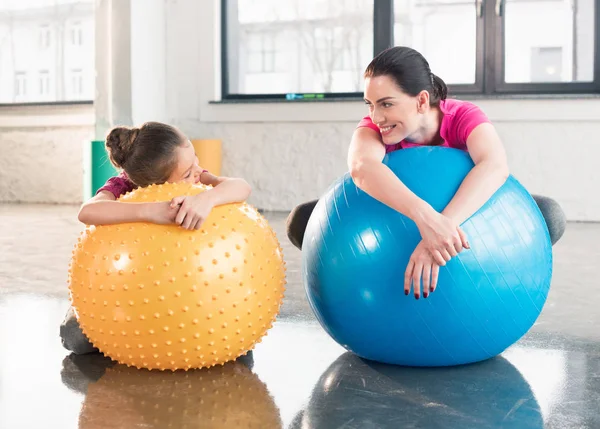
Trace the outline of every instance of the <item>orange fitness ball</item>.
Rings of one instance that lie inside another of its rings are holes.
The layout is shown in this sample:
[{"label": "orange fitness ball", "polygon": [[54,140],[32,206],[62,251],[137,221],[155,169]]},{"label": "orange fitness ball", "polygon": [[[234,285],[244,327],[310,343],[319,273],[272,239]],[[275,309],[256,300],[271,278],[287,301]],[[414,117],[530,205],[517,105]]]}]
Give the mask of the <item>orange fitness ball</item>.
[{"label": "orange fitness ball", "polygon": [[[246,203],[221,205],[214,208],[199,230],[188,231],[179,226],[138,223],[87,227],[79,238],[74,250],[69,272],[69,285],[72,304],[84,333],[101,352],[120,363],[140,368],[169,370],[209,367],[233,360],[249,351],[267,332],[278,314],[285,288],[285,265],[280,244],[264,217]],[[195,195],[210,188],[203,185],[178,183],[151,186],[135,190],[121,197],[119,201],[134,203],[169,201],[178,195]]]}]

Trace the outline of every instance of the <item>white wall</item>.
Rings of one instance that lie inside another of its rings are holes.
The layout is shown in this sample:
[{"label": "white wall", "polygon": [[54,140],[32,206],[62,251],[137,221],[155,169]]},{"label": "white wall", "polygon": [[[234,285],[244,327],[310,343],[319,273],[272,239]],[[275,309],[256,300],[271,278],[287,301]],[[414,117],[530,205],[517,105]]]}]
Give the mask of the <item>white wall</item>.
[{"label": "white wall", "polygon": [[79,105],[77,106],[0,107],[0,202],[63,203],[80,203],[83,192],[83,144],[92,140],[94,133],[94,115],[92,105]]},{"label": "white wall", "polygon": [[[137,92],[146,85],[158,85],[161,89],[152,93],[152,100],[160,100],[164,84],[165,102],[160,105],[146,104],[142,109],[135,106],[144,98],[119,96],[123,100],[132,100],[133,107],[119,104],[121,109],[136,112],[135,121],[144,121],[159,116],[179,127],[191,138],[221,138],[224,145],[223,174],[244,176],[254,187],[250,202],[263,209],[289,210],[296,204],[319,196],[332,180],[344,172],[347,147],[353,128],[367,110],[362,102],[217,104],[209,102],[219,99],[219,37],[217,0],[198,2],[194,0],[181,0],[163,4],[160,14],[153,13],[153,23],[162,15],[165,23],[166,43],[155,54],[165,59],[166,68],[152,73],[152,67],[135,67],[118,77],[118,67],[98,63],[99,70],[113,70],[115,82],[110,83],[112,89],[129,78]],[[600,135],[600,99],[507,99],[476,101],[495,123],[507,148],[513,174],[525,184],[531,192],[549,195],[561,202],[570,220],[600,221],[600,200],[598,196],[600,146],[596,136]],[[81,171],[74,153],[79,151],[79,137],[64,141],[58,131],[53,131],[45,140],[73,149],[69,165],[61,170],[65,178],[72,183],[81,183]],[[105,86],[109,80],[104,76],[97,91],[104,97],[101,112],[96,105],[96,135],[102,136],[111,121],[106,119],[107,105]],[[10,173],[2,173],[0,185],[0,200],[14,200],[6,189],[6,183],[20,183],[16,166],[11,166]],[[39,145],[39,132],[36,128],[31,135],[18,136],[22,146]],[[48,159],[64,166],[65,153],[48,151]],[[42,195],[45,183],[36,181],[31,187],[33,195]],[[132,50],[143,49],[145,37],[132,38]],[[0,128],[0,159],[4,159],[5,129]],[[58,195],[47,200],[72,202],[73,197]],[[32,154],[37,152],[33,146],[25,152]],[[149,8],[157,0],[145,2]],[[96,36],[107,39],[101,31]],[[0,109],[0,124],[4,114]],[[131,19],[145,19],[140,15]]]}]

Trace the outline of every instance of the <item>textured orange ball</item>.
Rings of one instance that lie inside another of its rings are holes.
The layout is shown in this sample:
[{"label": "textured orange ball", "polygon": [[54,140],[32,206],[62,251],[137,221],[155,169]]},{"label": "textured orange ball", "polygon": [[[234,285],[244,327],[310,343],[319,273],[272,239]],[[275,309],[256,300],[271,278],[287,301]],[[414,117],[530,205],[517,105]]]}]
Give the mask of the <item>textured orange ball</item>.
[{"label": "textured orange ball", "polygon": [[[141,223],[88,227],[82,234],[75,247],[69,271],[69,285],[72,303],[83,331],[100,351],[118,362],[140,368],[171,370],[208,367],[235,359],[254,347],[272,325],[279,311],[285,288],[285,265],[280,245],[268,222],[252,207],[244,203],[218,206],[213,209],[199,231],[188,231],[178,226]],[[178,195],[195,195],[210,188],[203,185],[179,183],[150,186],[136,190],[121,197],[119,201],[134,203],[168,201]]]}]

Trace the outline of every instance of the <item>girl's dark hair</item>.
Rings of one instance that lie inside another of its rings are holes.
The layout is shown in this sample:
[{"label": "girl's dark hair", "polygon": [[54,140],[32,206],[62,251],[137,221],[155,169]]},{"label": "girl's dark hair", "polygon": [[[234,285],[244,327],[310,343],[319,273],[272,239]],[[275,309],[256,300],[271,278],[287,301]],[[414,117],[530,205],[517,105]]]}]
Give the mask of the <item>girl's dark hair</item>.
[{"label": "girl's dark hair", "polygon": [[112,164],[118,168],[122,168],[133,183],[141,188],[153,184],[165,183],[177,165],[177,158],[175,150],[184,143],[182,134],[172,126],[156,122],[146,122],[140,128],[118,127],[111,130],[106,139],[105,144]]},{"label": "girl's dark hair", "polygon": [[392,77],[400,89],[404,92],[412,96],[416,96],[423,90],[427,90],[430,95],[430,104],[434,106],[438,105],[440,101],[446,99],[448,91],[447,87],[443,80],[431,72],[429,64],[425,58],[417,51],[408,47],[399,46],[387,49],[378,54],[367,67],[363,77],[373,77],[386,75]]}]

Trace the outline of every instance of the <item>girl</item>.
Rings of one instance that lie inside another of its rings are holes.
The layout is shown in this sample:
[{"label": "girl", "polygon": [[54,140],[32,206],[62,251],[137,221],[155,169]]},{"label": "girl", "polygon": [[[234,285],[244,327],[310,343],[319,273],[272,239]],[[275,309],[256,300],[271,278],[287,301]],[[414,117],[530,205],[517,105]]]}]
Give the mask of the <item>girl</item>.
[{"label": "girl", "polygon": [[[88,201],[81,206],[78,218],[82,223],[90,225],[102,225],[135,222],[150,222],[158,224],[176,224],[188,230],[199,229],[213,207],[224,204],[245,201],[252,191],[246,181],[239,178],[217,177],[199,166],[193,145],[181,132],[172,126],[155,122],[147,122],[139,128],[116,127],[106,137],[106,148],[113,166],[123,170],[120,175],[112,178]],[[168,202],[144,203],[124,203],[116,201],[118,197],[138,187],[144,187],[149,185],[180,181],[192,183],[202,183],[214,187],[195,196],[179,196]],[[77,354],[88,353],[96,350],[91,344],[81,330],[72,309],[70,309],[60,329],[60,333],[64,347]]]},{"label": "girl", "polygon": [[[412,219],[420,231],[422,239],[412,254],[405,272],[404,291],[409,294],[412,282],[416,300],[421,296],[421,279],[424,298],[436,289],[439,268],[469,245],[467,238],[459,226],[473,214],[502,186],[509,174],[505,150],[495,129],[486,116],[477,106],[465,101],[446,99],[448,89],[442,79],[432,74],[428,62],[419,52],[407,47],[395,47],[384,51],[374,58],[365,71],[365,101],[369,109],[369,115],[361,120],[352,137],[348,155],[348,166],[355,185],[374,198]],[[396,150],[424,145],[449,147],[467,151],[475,164],[448,205],[440,214],[405,186],[382,161],[386,154]],[[546,197],[534,196],[547,224],[553,245],[562,236],[566,223],[563,211],[556,202]],[[288,237],[296,247],[301,248],[305,227],[317,201],[311,201],[295,208],[288,218]]]}]

